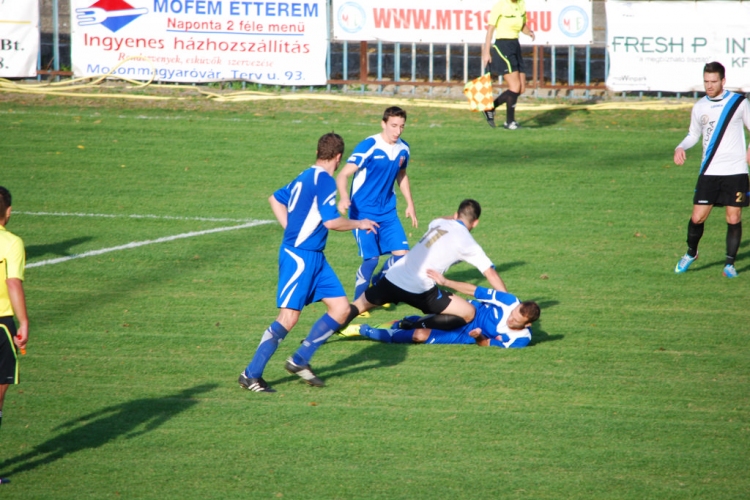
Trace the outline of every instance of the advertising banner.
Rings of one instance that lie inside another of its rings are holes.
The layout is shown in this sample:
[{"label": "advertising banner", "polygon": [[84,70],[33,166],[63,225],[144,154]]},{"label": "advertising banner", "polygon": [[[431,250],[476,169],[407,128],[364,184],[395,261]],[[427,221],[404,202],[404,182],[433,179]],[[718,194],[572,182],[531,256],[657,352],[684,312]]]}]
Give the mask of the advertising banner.
[{"label": "advertising banner", "polygon": [[[333,0],[332,12],[334,39],[352,41],[370,41],[460,44],[466,43],[479,44],[484,42],[489,12],[497,0],[413,0]],[[519,41],[525,45],[590,45],[593,41],[592,18],[592,0],[526,0],[527,22],[537,38],[533,43],[530,37],[520,34]]]},{"label": "advertising banner", "polygon": [[702,68],[707,62],[718,61],[726,67],[726,88],[750,92],[750,2],[722,1],[699,2],[689,1],[668,1],[630,2],[608,0],[606,4],[607,28],[607,47],[610,63],[606,85],[612,91],[655,91],[684,92],[704,90]]},{"label": "advertising banner", "polygon": [[114,75],[134,80],[149,80],[155,71],[154,81],[163,82],[205,82],[227,80],[240,80],[273,85],[321,85],[326,83],[325,63],[327,48],[327,13],[325,0],[306,0],[298,2],[279,2],[230,0],[71,0],[71,38],[73,71],[76,77],[104,75],[114,70]]},{"label": "advertising banner", "polygon": [[0,0],[0,77],[35,77],[40,46],[39,17],[39,9],[38,0]]}]

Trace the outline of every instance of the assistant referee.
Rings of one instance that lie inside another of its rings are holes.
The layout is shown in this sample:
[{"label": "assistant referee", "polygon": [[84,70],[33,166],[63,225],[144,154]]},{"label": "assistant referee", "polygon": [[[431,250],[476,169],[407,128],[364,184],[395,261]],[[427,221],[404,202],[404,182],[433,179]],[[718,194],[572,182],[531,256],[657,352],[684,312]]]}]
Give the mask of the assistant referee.
[{"label": "assistant referee", "polygon": [[526,23],[526,11],[525,0],[500,0],[493,7],[490,12],[485,40],[482,50],[482,64],[484,69],[488,64],[492,75],[502,76],[508,88],[495,99],[493,110],[483,112],[490,127],[495,127],[495,108],[499,107],[502,103],[506,104],[506,120],[503,127],[512,131],[519,127],[515,119],[515,106],[519,95],[524,93],[526,86],[526,76],[524,70],[519,39],[519,33],[523,33],[535,40],[535,34]]}]

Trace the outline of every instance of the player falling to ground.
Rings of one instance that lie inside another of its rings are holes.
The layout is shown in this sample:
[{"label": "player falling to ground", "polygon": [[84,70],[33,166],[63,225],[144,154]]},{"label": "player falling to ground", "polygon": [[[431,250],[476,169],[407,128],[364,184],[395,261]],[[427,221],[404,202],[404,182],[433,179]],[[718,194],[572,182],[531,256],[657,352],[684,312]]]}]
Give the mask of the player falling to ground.
[{"label": "player falling to ground", "polygon": [[[476,314],[473,320],[466,325],[449,331],[424,328],[401,329],[398,321],[377,327],[366,325],[351,325],[341,332],[342,337],[358,334],[377,341],[389,343],[463,344],[475,344],[481,346],[492,346],[502,348],[520,348],[528,345],[532,337],[531,324],[540,317],[540,309],[537,303],[532,301],[520,302],[518,298],[511,294],[478,286],[468,283],[450,280],[439,274],[432,271],[427,272],[439,285],[448,287],[475,298],[469,302],[476,308]],[[413,323],[418,319],[414,316],[405,318],[406,322]]]},{"label": "player falling to ground", "polygon": [[717,62],[705,64],[703,76],[706,95],[693,106],[688,136],[675,148],[674,161],[678,166],[684,164],[686,157],[685,150],[693,146],[703,137],[703,156],[693,201],[693,209],[687,232],[687,252],[676,265],[675,273],[685,273],[698,256],[698,245],[704,231],[704,223],[714,206],[725,206],[727,226],[726,247],[726,258],[723,275],[729,278],[738,277],[734,264],[741,240],[741,210],[750,202],[748,171],[750,160],[750,150],[746,149],[743,125],[750,131],[750,106],[744,96],[725,90],[725,67]]},{"label": "player falling to ground", "polygon": [[405,302],[429,315],[413,323],[417,327],[449,330],[463,326],[475,317],[475,308],[461,297],[439,289],[434,279],[428,275],[428,270],[434,270],[441,274],[456,262],[467,262],[477,268],[495,290],[507,291],[504,283],[495,270],[491,261],[470,233],[478,224],[482,208],[476,200],[466,199],[461,202],[454,216],[433,220],[425,234],[402,259],[395,263],[380,280],[358,297],[352,305],[346,324],[362,312],[384,304]]},{"label": "player falling to ground", "polygon": [[[340,200],[338,206],[341,215],[349,211],[349,217],[353,219],[367,218],[380,224],[377,233],[358,230],[353,231],[363,261],[356,274],[354,300],[358,297],[373,283],[377,281],[391,266],[408,252],[409,244],[396,209],[397,200],[394,190],[394,183],[398,184],[406,202],[405,216],[411,219],[413,228],[418,226],[407,170],[410,157],[410,146],[400,138],[405,126],[407,115],[403,109],[394,106],[386,109],[382,117],[380,133],[369,137],[357,145],[336,179]],[[378,274],[373,279],[380,255],[391,254]],[[349,190],[348,178],[354,176]]]},{"label": "player falling to ground", "polygon": [[358,229],[364,232],[375,231],[377,224],[369,220],[352,220],[339,216],[336,205],[336,184],[332,176],[340,164],[344,150],[344,141],[338,134],[330,133],[321,137],[318,142],[315,164],[304,171],[289,184],[275,192],[269,199],[274,214],[285,231],[279,253],[279,279],[277,293],[278,317],[265,331],[251,361],[238,380],[242,387],[255,392],[275,392],[262,377],[265,366],[281,342],[298,321],[303,308],[312,302],[322,301],[329,309],[314,325],[298,350],[286,361],[285,370],[301,377],[309,385],[321,387],[325,384],[310,368],[310,360],[316,351],[344,322],[350,309],[344,289],[323,253],[329,230],[344,231]]},{"label": "player falling to ground", "polygon": [[[23,284],[25,261],[25,252],[22,240],[17,236],[8,231],[5,227],[8,223],[11,215],[11,193],[5,188],[0,185],[0,426],[2,422],[2,412],[5,395],[10,384],[19,384],[18,351],[24,352],[28,339],[29,327]],[[14,316],[18,323],[18,328],[14,321]]]}]

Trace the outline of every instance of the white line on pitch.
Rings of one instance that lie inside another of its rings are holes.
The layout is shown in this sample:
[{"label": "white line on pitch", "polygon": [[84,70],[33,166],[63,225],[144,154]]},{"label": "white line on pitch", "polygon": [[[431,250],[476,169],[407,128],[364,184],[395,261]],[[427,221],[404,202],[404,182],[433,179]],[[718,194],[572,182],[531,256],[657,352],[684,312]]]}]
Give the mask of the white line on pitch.
[{"label": "white line on pitch", "polygon": [[31,268],[60,263],[75,259],[99,255],[116,251],[130,249],[152,244],[168,242],[176,240],[215,233],[242,229],[267,224],[274,222],[269,220],[258,220],[236,226],[224,227],[185,233],[160,238],[152,240],[146,240],[137,242],[133,242],[123,245],[96,250],[86,252],[79,254],[31,263],[26,265],[26,269]]},{"label": "white line on pitch", "polygon": [[111,218],[153,219],[173,220],[196,221],[219,222],[244,222],[253,221],[250,219],[219,218],[206,217],[187,217],[169,216],[149,215],[151,214],[141,215],[136,214],[128,215],[106,214],[78,213],[56,212],[40,212],[18,211],[13,211],[13,214],[40,216],[80,217]]}]

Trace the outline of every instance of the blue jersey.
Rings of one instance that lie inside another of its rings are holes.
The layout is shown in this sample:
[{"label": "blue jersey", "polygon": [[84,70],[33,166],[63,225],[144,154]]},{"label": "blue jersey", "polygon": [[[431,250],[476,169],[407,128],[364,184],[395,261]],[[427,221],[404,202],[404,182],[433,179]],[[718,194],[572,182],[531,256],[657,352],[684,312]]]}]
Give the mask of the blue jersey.
[{"label": "blue jersey", "polygon": [[531,339],[531,329],[527,327],[521,330],[510,329],[507,325],[507,319],[512,310],[520,303],[519,299],[511,294],[478,286],[473,296],[480,300],[471,300],[476,309],[476,317],[467,326],[472,325],[472,329],[478,327],[482,329],[482,334],[490,339],[490,344],[499,347],[525,347]]},{"label": "blue jersey", "polygon": [[355,173],[352,182],[350,193],[351,203],[349,217],[353,219],[369,218],[377,221],[381,217],[389,215],[396,215],[396,196],[394,190],[394,184],[400,171],[407,168],[410,152],[409,145],[404,141],[400,139],[393,145],[387,143],[380,134],[376,134],[359,143],[355,148],[347,162],[357,165],[358,169]]},{"label": "blue jersey", "polygon": [[476,344],[475,339],[468,334],[473,330],[480,327],[484,336],[490,339],[490,345],[502,348],[518,348],[527,346],[531,339],[531,329],[527,327],[521,330],[510,329],[507,325],[507,319],[510,313],[520,302],[516,297],[510,294],[478,286],[474,295],[478,300],[470,300],[476,311],[475,318],[468,324],[455,330],[447,331],[433,330],[425,343],[432,344]]},{"label": "blue jersey", "polygon": [[283,245],[310,251],[323,251],[327,240],[328,230],[322,223],[327,221],[336,219],[340,216],[337,211],[336,200],[337,187],[334,179],[322,167],[312,166],[301,173],[296,179],[286,186],[276,191],[273,196],[279,202],[286,205],[288,213],[287,227],[284,232]]}]

